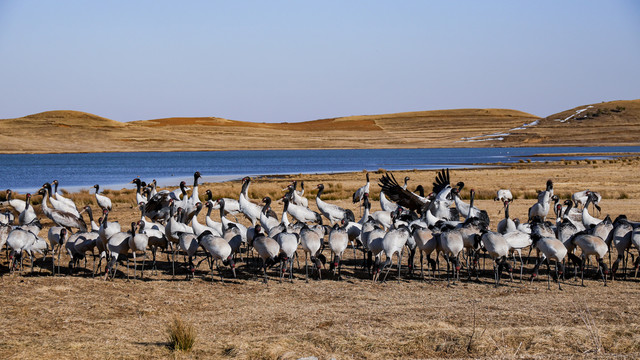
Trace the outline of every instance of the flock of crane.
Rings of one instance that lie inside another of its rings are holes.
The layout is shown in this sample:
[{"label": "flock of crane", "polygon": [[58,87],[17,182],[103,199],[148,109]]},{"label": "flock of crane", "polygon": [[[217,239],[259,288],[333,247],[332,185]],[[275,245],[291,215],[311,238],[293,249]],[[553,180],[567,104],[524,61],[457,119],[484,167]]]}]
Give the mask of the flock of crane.
[{"label": "flock of crane", "polygon": [[[48,229],[46,241],[40,234],[43,227],[31,203],[32,194],[26,194],[26,200],[15,199],[11,190],[6,190],[6,199],[0,205],[10,207],[19,214],[16,225],[14,213],[6,208],[0,215],[0,249],[7,245],[10,272],[23,268],[23,254],[29,255],[33,273],[36,252],[46,258],[51,251],[52,274],[61,273],[60,256],[64,251],[70,256],[69,273],[75,270],[83,259],[85,269],[89,254],[93,255],[93,275],[100,273],[105,258],[104,279],[115,276],[119,260],[126,259],[128,278],[130,253],[134,261],[134,278],[137,278],[138,254],[142,254],[142,278],[148,249],[153,257],[152,272],[156,272],[156,253],[158,248],[165,251],[175,277],[177,254],[182,251],[188,279],[204,260],[208,261],[212,282],[214,265],[224,281],[220,263],[229,267],[236,278],[236,261],[244,261],[268,280],[267,270],[276,264],[281,282],[286,275],[293,282],[294,261],[301,246],[305,256],[305,279],[309,279],[310,267],[313,278],[321,279],[327,260],[324,254],[328,246],[331,256],[329,269],[335,279],[342,279],[341,269],[345,254],[351,243],[354,267],[360,264],[373,281],[386,280],[396,255],[397,279],[401,277],[403,253],[408,252],[407,270],[413,277],[415,252],[420,254],[420,277],[425,280],[423,260],[427,260],[427,278],[434,278],[440,255],[446,262],[447,283],[459,281],[463,265],[470,280],[474,276],[479,280],[479,258],[492,258],[495,287],[499,285],[504,270],[513,280],[513,267],[519,258],[521,280],[524,272],[522,252],[535,250],[537,259],[530,280],[536,279],[540,265],[547,263],[549,289],[552,275],[560,290],[565,276],[565,264],[572,264],[576,280],[578,269],[584,286],[584,271],[592,254],[596,261],[596,275],[606,286],[608,278],[614,280],[621,262],[626,279],[629,254],[637,277],[640,256],[634,260],[630,251],[633,246],[640,250],[640,223],[631,222],[622,214],[612,221],[610,217],[599,219],[589,214],[590,205],[600,210],[601,195],[588,190],[581,191],[562,202],[554,193],[552,180],[548,180],[544,191],[539,191],[537,200],[529,209],[527,223],[510,218],[509,207],[514,198],[509,190],[499,189],[495,199],[504,205],[504,216],[492,232],[488,214],[474,205],[475,192],[471,189],[469,203],[464,202],[460,195],[465,185],[461,181],[452,186],[448,169],[438,172],[431,193],[426,196],[421,185],[413,192],[407,190],[407,176],[401,186],[391,173],[379,178],[381,211],[371,212],[369,173],[366,174],[366,184],[354,192],[352,200],[364,209],[358,222],[353,211],[322,200],[323,184],[317,185],[316,206],[319,212],[310,209],[303,182],[299,191],[295,180],[288,186],[283,201],[284,207],[280,219],[271,208],[271,198],[263,197],[261,205],[250,201],[248,194],[251,178],[244,177],[238,199],[223,198],[214,199],[211,190],[206,191],[204,205],[198,191],[200,172],[195,172],[192,190],[182,181],[178,189],[157,191],[155,181],[145,185],[138,177],[131,182],[136,185],[136,198],[141,214],[140,219],[123,228],[118,222],[110,219],[111,199],[99,193],[99,185],[95,185],[95,199],[103,214],[96,224],[90,205],[78,210],[74,202],[58,192],[58,180],[45,184],[36,194],[42,196],[42,212],[56,225]],[[234,216],[245,215],[252,225],[245,226]],[[200,223],[197,216],[206,207],[205,223]],[[220,222],[211,217],[212,210],[219,210]],[[618,256],[612,264],[611,251],[614,247]],[[555,262],[555,272],[551,272],[550,260]],[[85,212],[89,218],[89,225],[82,219]],[[362,260],[355,254],[358,247],[362,253]],[[610,269],[604,261],[608,254]],[[555,216],[549,219],[551,209]]]}]

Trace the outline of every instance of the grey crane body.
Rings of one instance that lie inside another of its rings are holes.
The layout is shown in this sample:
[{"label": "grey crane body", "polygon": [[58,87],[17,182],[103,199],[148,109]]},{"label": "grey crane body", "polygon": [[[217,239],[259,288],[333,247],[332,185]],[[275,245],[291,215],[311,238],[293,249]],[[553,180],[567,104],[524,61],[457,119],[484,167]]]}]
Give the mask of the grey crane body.
[{"label": "grey crane body", "polygon": [[240,210],[251,222],[254,227],[260,219],[260,215],[262,210],[262,207],[249,201],[248,194],[248,190],[251,180],[248,176],[242,179],[242,187],[238,202]]},{"label": "grey crane body", "polygon": [[70,204],[66,202],[57,200],[55,198],[53,195],[52,187],[50,183],[45,183],[42,188],[46,190],[48,199],[51,204],[53,209],[61,211],[67,213],[71,214],[76,217],[81,216],[73,202]]},{"label": "grey crane body", "polygon": [[611,244],[616,248],[617,258],[611,267],[611,277],[614,281],[616,273],[619,267],[619,264],[622,260],[624,276],[626,278],[627,274],[627,253],[631,247],[632,243],[631,239],[633,231],[633,227],[629,222],[624,215],[620,215],[614,222],[614,226],[611,237]]},{"label": "grey crane body", "polygon": [[285,275],[284,274],[285,268],[287,268],[289,272],[289,278],[292,283],[293,281],[293,260],[297,250],[299,242],[299,235],[294,233],[287,232],[285,228],[285,231],[278,233],[274,238],[278,243],[280,247],[280,256],[282,267],[281,276]]},{"label": "grey crane body", "polygon": [[69,267],[69,272],[72,273],[77,267],[80,260],[85,259],[85,269],[86,267],[87,252],[91,252],[93,256],[93,263],[94,269],[93,273],[95,273],[95,255],[94,250],[99,239],[99,235],[96,230],[90,232],[78,232],[70,236],[66,242],[65,248],[70,258]]},{"label": "grey crane body", "polygon": [[413,226],[411,234],[416,244],[417,248],[420,253],[420,273],[423,280],[425,279],[423,269],[423,260],[425,256],[428,262],[427,273],[429,270],[430,265],[434,274],[435,274],[436,262],[433,258],[432,260],[430,256],[434,251],[437,251],[438,246],[438,242],[431,229],[427,228],[423,228],[418,226]]},{"label": "grey crane body", "polygon": [[177,234],[178,236],[179,246],[182,251],[187,255],[188,259],[188,264],[186,264],[187,270],[187,279],[190,279],[194,277],[196,267],[194,265],[194,259],[196,255],[199,245],[198,239],[196,235],[192,233],[182,232]]},{"label": "grey crane body", "polygon": [[309,257],[314,268],[314,272],[317,272],[318,277],[321,277],[320,269],[322,268],[322,260],[318,257],[323,244],[322,236],[310,228],[305,223],[300,232],[300,240],[301,246],[305,254],[305,270],[306,274],[304,279],[308,281],[309,274],[307,262]]},{"label": "grey crane body", "polygon": [[537,233],[533,233],[532,236],[533,245],[544,255],[536,262],[532,276],[531,283],[538,274],[538,270],[542,262],[546,260],[549,272],[548,277],[548,289],[550,289],[550,277],[551,277],[549,261],[555,260],[556,277],[558,281],[559,289],[562,290],[561,283],[561,276],[564,271],[564,267],[561,263],[567,254],[567,249],[562,242],[553,236],[546,237],[542,237]]},{"label": "grey crane body", "polygon": [[256,234],[253,241],[253,246],[259,256],[262,260],[262,267],[264,278],[264,282],[267,283],[268,281],[266,270],[277,261],[280,250],[280,247],[276,240],[267,236],[262,233],[262,227],[258,224],[255,228],[255,232]]},{"label": "grey crane body", "polygon": [[459,281],[459,276],[460,266],[458,257],[460,252],[464,249],[464,241],[461,232],[455,228],[441,232],[438,236],[438,249],[440,253],[441,251],[447,262],[447,277],[448,287],[450,284],[449,272],[450,264],[455,282],[456,277]]},{"label": "grey crane body", "polygon": [[[567,249],[569,253],[569,257],[581,267],[581,276],[582,286],[584,286],[584,265],[587,258],[591,256],[595,256],[598,263],[598,270],[602,277],[605,286],[607,286],[606,277],[608,274],[608,269],[606,265],[602,260],[608,251],[608,246],[603,240],[598,237],[581,232],[574,235],[568,243]],[[576,246],[580,248],[582,252],[581,259],[579,259],[574,255],[570,253]]]},{"label": "grey crane body", "polygon": [[509,217],[509,208],[510,202],[508,201],[504,201],[504,209],[505,217],[498,223],[497,228],[497,232],[504,234],[511,232],[518,230],[517,229],[515,222]]},{"label": "grey crane body", "polygon": [[489,255],[494,261],[495,288],[499,286],[502,269],[506,267],[510,274],[511,280],[513,280],[512,275],[512,268],[507,259],[510,247],[507,241],[503,235],[497,232],[488,231],[480,236],[477,236]]},{"label": "grey crane body", "polygon": [[104,195],[99,194],[99,188],[100,188],[99,184],[95,184],[94,186],[95,190],[95,196],[97,204],[102,210],[106,209],[110,211],[111,211],[112,207],[112,204],[111,199]]},{"label": "grey crane body", "polygon": [[108,278],[112,268],[113,272],[112,278],[116,276],[118,261],[118,257],[122,256],[127,259],[127,278],[129,278],[128,253],[130,249],[129,244],[129,237],[133,236],[134,230],[126,232],[118,232],[110,236],[107,242],[106,247],[110,255],[110,260],[107,265],[105,273],[105,280]]},{"label": "grey crane body", "polygon": [[320,198],[324,190],[324,184],[320,184],[316,187],[318,188],[318,192],[316,196],[316,204],[322,215],[326,217],[333,224],[337,223],[344,219],[348,221],[355,221],[355,217],[352,211],[347,209],[344,209],[334,204],[327,203]]},{"label": "grey crane body", "polygon": [[26,202],[25,200],[17,199],[13,198],[13,192],[11,189],[7,189],[5,193],[6,195],[6,201],[2,202],[0,202],[0,206],[4,206],[8,205],[12,207],[13,207],[16,212],[21,213],[25,210],[26,206]]},{"label": "grey crane body", "polygon": [[[137,265],[137,252],[139,251],[143,253],[143,262],[141,272],[141,279],[144,279],[144,269],[147,256],[146,254],[146,250],[149,244],[149,238],[142,227],[140,221],[139,220],[137,224],[132,222],[132,228],[133,234],[128,238],[129,243],[129,247],[132,253],[134,261],[134,280],[138,276],[136,275]],[[139,231],[135,231],[137,226]]]},{"label": "grey crane body", "polygon": [[[227,240],[208,231],[206,231],[198,236],[198,240],[199,244],[211,258],[215,262],[221,261],[224,265],[228,265],[231,269],[235,279],[236,275],[235,268],[235,263],[232,257],[232,249]],[[218,265],[218,271],[222,281],[223,279],[222,271]],[[213,280],[213,263],[211,263],[210,269],[212,272],[212,282]]]},{"label": "grey crane body", "polygon": [[47,188],[42,188],[39,192],[43,197],[42,205],[42,209],[45,215],[55,223],[60,226],[70,229],[71,228],[76,228],[82,231],[88,230],[84,221],[81,217],[71,213],[62,210],[52,209],[48,207],[47,202],[50,198],[49,191]]},{"label": "grey crane body", "polygon": [[68,238],[69,234],[66,228],[59,226],[54,226],[49,229],[47,236],[52,252],[52,274],[56,275],[55,263],[56,251],[57,249],[58,273],[60,272],[60,255],[65,242]]},{"label": "grey crane body", "polygon": [[331,268],[333,269],[334,278],[340,281],[341,277],[341,260],[342,256],[348,245],[349,239],[348,234],[346,230],[346,223],[344,219],[341,221],[341,225],[337,224],[334,226],[329,234],[328,243],[330,249],[333,255],[333,259]]}]

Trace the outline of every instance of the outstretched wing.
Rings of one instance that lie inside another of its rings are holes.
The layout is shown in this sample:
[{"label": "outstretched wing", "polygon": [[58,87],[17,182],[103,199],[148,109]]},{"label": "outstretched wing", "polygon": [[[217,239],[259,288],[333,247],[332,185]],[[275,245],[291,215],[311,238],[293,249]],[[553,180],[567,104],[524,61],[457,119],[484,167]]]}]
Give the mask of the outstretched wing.
[{"label": "outstretched wing", "polygon": [[450,186],[450,180],[449,169],[447,168],[448,169],[443,169],[439,171],[436,175],[436,179],[434,183],[433,184],[433,194],[437,194],[448,186]]},{"label": "outstretched wing", "polygon": [[387,197],[399,205],[413,211],[420,211],[424,203],[418,196],[409,191],[402,188],[398,183],[392,173],[387,173],[379,179],[379,185]]}]

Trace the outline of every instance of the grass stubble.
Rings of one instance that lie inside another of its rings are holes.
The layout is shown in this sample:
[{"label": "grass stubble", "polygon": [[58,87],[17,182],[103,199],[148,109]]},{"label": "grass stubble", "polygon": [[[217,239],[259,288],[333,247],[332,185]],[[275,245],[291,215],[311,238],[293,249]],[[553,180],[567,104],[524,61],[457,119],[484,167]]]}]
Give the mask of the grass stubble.
[{"label": "grass stubble", "polygon": [[[40,274],[8,275],[6,256],[0,255],[2,319],[0,323],[0,351],[4,358],[209,358],[294,359],[306,356],[345,358],[546,358],[639,357],[640,351],[639,280],[615,281],[604,287],[600,281],[589,279],[583,289],[572,278],[566,281],[565,291],[546,290],[546,266],[537,282],[504,281],[498,290],[491,286],[490,265],[479,283],[463,281],[448,289],[442,273],[432,282],[409,279],[396,280],[393,271],[385,284],[373,284],[362,269],[353,270],[352,251],[348,249],[343,282],[331,281],[328,271],[323,276],[328,280],[304,282],[304,268],[297,271],[294,284],[271,281],[265,285],[240,261],[238,279],[222,284],[216,274],[212,283],[205,265],[199,268],[193,281],[185,281],[182,270],[173,280],[165,254],[159,255],[160,275],[127,282],[121,276],[107,283],[84,272],[74,276],[50,276],[49,256]],[[452,171],[452,181],[464,181],[468,187],[486,195],[477,204],[489,212],[494,227],[501,217],[499,203],[492,201],[494,190],[510,187],[517,198],[511,208],[511,216],[524,218],[532,201],[521,195],[543,186],[547,178],[554,179],[556,193],[568,193],[588,188],[603,193],[603,215],[625,213],[633,220],[640,219],[640,211],[636,204],[640,197],[639,160],[610,163],[565,165],[561,162],[518,164],[510,168],[461,170]],[[364,173],[264,177],[255,180],[250,190],[254,200],[268,193],[275,200],[282,194],[281,189],[292,179],[304,179],[310,204],[314,208],[315,185],[325,182],[327,199],[360,213],[350,202],[350,193],[364,182]],[[197,339],[190,351],[173,351],[167,339],[167,325],[176,319],[191,325]],[[109,191],[115,205],[114,219],[125,225],[139,216],[132,190]],[[202,189],[211,188],[216,196],[237,196],[240,186],[238,180],[220,184],[204,184]],[[410,186],[431,183],[435,173],[431,171],[396,172],[396,178],[411,177]],[[96,210],[91,193],[69,194],[78,203],[90,204]],[[372,193],[377,196],[376,176],[372,176]],[[283,205],[275,201],[274,205],[279,212]],[[277,270],[270,270],[273,281]],[[624,198],[615,195],[624,190]]]}]

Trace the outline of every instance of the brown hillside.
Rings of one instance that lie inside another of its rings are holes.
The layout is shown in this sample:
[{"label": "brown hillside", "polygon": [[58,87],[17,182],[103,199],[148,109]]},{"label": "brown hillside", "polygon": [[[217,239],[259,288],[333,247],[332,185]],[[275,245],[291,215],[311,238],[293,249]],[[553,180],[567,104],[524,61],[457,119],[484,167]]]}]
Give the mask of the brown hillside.
[{"label": "brown hillside", "polygon": [[[377,115],[353,116],[292,123],[255,123],[211,117],[157,119],[124,123],[77,111],[50,111],[18,118],[0,120],[0,153],[114,152],[125,151],[175,151],[273,149],[458,147],[553,145],[637,145],[640,141],[640,100],[596,104],[565,122],[555,121],[564,119],[588,106],[575,108],[543,119],[520,111],[504,109],[464,109],[412,112]],[[523,128],[524,123],[531,126]]]},{"label": "brown hillside", "polygon": [[509,137],[505,140],[505,144],[510,146],[524,141],[535,144],[548,145],[590,146],[611,145],[640,145],[640,99],[636,100],[604,102],[590,105],[584,105],[543,118],[538,125],[518,133],[518,135]]}]

